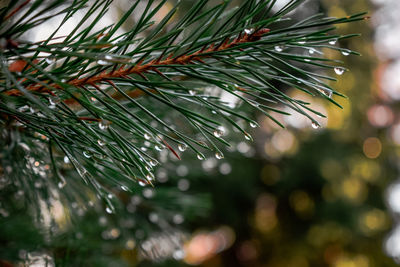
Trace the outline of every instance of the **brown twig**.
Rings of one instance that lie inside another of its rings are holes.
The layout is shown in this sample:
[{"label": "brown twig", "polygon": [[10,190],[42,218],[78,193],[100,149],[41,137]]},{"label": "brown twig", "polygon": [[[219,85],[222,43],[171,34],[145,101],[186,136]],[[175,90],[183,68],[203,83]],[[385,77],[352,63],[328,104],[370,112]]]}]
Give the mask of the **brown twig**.
[{"label": "brown twig", "polygon": [[26,5],[30,2],[30,0],[26,0],[26,1],[22,3],[22,4],[17,7],[6,16],[5,16],[3,20],[4,20],[4,21],[8,19],[18,12],[19,11]]},{"label": "brown twig", "polygon": [[[203,59],[210,57],[212,53],[226,50],[234,47],[240,44],[252,42],[259,40],[263,35],[267,34],[270,30],[265,28],[250,34],[245,33],[244,35],[240,34],[237,38],[231,40],[227,38],[222,43],[217,46],[215,44],[211,44],[208,49],[205,47],[191,54],[185,54],[174,57],[172,54],[162,61],[159,57],[143,65],[143,59],[134,66],[123,66],[118,69],[119,70],[105,71],[91,77],[76,78],[67,82],[70,86],[79,87],[87,85],[93,86],[102,82],[108,82],[113,79],[118,78],[125,78],[129,75],[136,74],[143,77],[146,72],[150,71],[154,71],[158,73],[161,73],[158,68],[170,65],[177,64],[185,65],[196,61],[203,63]],[[44,89],[43,85],[36,84],[27,87],[27,90],[36,92],[40,92]],[[4,93],[11,96],[18,96],[23,93],[16,89],[12,89]],[[130,96],[141,96],[143,92],[135,90],[130,93]],[[50,84],[49,86],[55,89],[62,89],[60,85],[56,84]]]}]

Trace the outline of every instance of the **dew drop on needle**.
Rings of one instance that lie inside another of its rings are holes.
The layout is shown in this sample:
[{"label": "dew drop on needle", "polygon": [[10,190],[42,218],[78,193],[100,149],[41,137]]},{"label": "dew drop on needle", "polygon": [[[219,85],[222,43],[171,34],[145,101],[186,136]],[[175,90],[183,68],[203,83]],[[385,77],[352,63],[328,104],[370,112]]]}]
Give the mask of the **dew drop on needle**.
[{"label": "dew drop on needle", "polygon": [[185,144],[178,144],[178,147],[179,151],[183,152],[187,149],[187,145]]},{"label": "dew drop on needle", "polygon": [[337,75],[343,75],[343,74],[345,71],[345,69],[341,67],[335,67],[334,70]]}]

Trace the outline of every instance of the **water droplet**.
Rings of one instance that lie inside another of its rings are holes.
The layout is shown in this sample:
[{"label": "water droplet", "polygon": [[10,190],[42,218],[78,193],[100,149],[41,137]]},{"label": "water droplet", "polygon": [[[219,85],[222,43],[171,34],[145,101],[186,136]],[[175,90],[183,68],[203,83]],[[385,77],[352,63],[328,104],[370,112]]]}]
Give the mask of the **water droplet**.
[{"label": "water droplet", "polygon": [[304,59],[305,62],[310,62],[312,60],[305,58],[307,59]]},{"label": "water droplet", "polygon": [[186,254],[184,250],[180,249],[179,249],[175,251],[174,250],[172,257],[176,260],[180,261],[180,260],[184,259]]},{"label": "water droplet", "polygon": [[253,139],[251,135],[249,133],[245,132],[244,135],[246,140],[251,141],[253,141]]},{"label": "water droplet", "polygon": [[244,32],[249,35],[253,33],[254,31],[254,29],[252,28],[250,29],[245,29]]},{"label": "water droplet", "polygon": [[19,143],[18,145],[23,148],[26,152],[30,152],[31,149],[30,148],[26,143]]},{"label": "water droplet", "polygon": [[274,50],[278,52],[282,52],[284,48],[285,47],[281,46],[278,45],[274,47]]},{"label": "water droplet", "polygon": [[106,55],[105,58],[107,60],[113,60],[114,58],[114,57],[110,55]]},{"label": "water droplet", "polygon": [[64,156],[63,160],[65,164],[69,164],[70,162],[69,158],[66,156]]},{"label": "water droplet", "polygon": [[124,191],[129,191],[129,188],[127,186],[123,185],[119,187]]},{"label": "water droplet", "polygon": [[23,106],[18,108],[18,111],[21,112],[25,112],[29,110],[31,108],[27,105],[25,105]]},{"label": "water droplet", "polygon": [[250,127],[255,128],[259,127],[258,123],[253,121],[249,123]]},{"label": "water droplet", "polygon": [[178,144],[178,147],[179,151],[183,152],[187,149],[187,145],[185,144]]},{"label": "water droplet", "polygon": [[97,64],[102,65],[108,65],[113,64],[111,62],[104,60],[100,59],[102,60],[98,60],[97,63]]},{"label": "water droplet", "polygon": [[99,123],[99,128],[102,130],[107,130],[108,128],[111,123],[110,121],[106,120],[101,120]]},{"label": "water droplet", "polygon": [[159,144],[157,144],[156,146],[155,144],[155,149],[158,151],[162,151],[164,148],[164,146]]},{"label": "water droplet", "polygon": [[222,127],[218,127],[220,128],[215,129],[213,133],[215,137],[220,138],[224,133],[224,129]]},{"label": "water droplet", "polygon": [[113,211],[110,207],[106,207],[106,209],[105,209],[107,213],[112,214],[113,212]]},{"label": "water droplet", "polygon": [[58,184],[58,188],[62,189],[63,188],[64,188],[67,183],[64,181],[60,181]]},{"label": "water droplet", "polygon": [[60,102],[60,98],[56,96],[51,96],[50,95],[49,100],[50,105],[54,106]]},{"label": "water droplet", "polygon": [[147,141],[148,140],[151,138],[150,134],[146,133],[145,132],[144,137]]},{"label": "water droplet", "polygon": [[54,63],[56,61],[54,59],[50,57],[51,58],[47,58],[45,59],[46,63],[50,65]]},{"label": "water droplet", "polygon": [[113,195],[112,194],[109,194],[108,193],[107,198],[112,199],[113,197]]},{"label": "water droplet", "polygon": [[90,100],[94,103],[96,103],[98,100],[94,97],[90,97]]},{"label": "water droplet", "polygon": [[83,154],[86,158],[91,158],[92,156],[92,154],[88,151],[84,151]]},{"label": "water droplet", "polygon": [[302,41],[298,41],[298,44],[302,45],[306,43],[306,41],[304,40],[300,40]]},{"label": "water droplet", "polygon": [[215,130],[213,134],[214,134],[214,136],[218,138],[222,136],[222,132],[221,131],[217,129],[218,130]]},{"label": "water droplet", "polygon": [[350,55],[350,51],[346,50],[343,50],[341,53],[343,54],[341,55],[348,56]]},{"label": "water droplet", "polygon": [[198,152],[197,157],[199,160],[204,160],[205,158],[203,154],[199,153]]},{"label": "water droplet", "polygon": [[149,162],[151,166],[155,167],[156,166],[158,165],[158,162],[154,160],[150,160],[150,162]]},{"label": "water droplet", "polygon": [[151,146],[151,142],[147,141],[146,141],[143,143],[145,147],[150,147]]},{"label": "water droplet", "polygon": [[315,51],[312,47],[310,50],[309,48],[309,54],[311,54],[311,55],[315,53]]},{"label": "water droplet", "polygon": [[313,129],[317,129],[321,127],[317,122],[312,122],[311,126],[312,126]]},{"label": "water droplet", "polygon": [[215,155],[216,158],[219,159],[223,159],[224,157],[224,155],[220,152],[216,152]]},{"label": "water droplet", "polygon": [[332,98],[333,92],[332,90],[326,88],[324,89],[319,89],[319,91],[323,93],[323,94],[329,98]]},{"label": "water droplet", "polygon": [[330,46],[331,45],[335,45],[337,43],[337,39],[332,39],[334,40],[329,41]]},{"label": "water droplet", "polygon": [[146,176],[146,178],[149,182],[150,181],[154,180],[154,174],[150,173],[149,172]]},{"label": "water droplet", "polygon": [[196,92],[193,90],[189,90],[189,94],[192,96],[196,95]]},{"label": "water droplet", "polygon": [[106,144],[105,141],[101,140],[102,139],[98,139],[97,143],[101,146],[104,146]]},{"label": "water droplet", "polygon": [[147,183],[141,180],[140,181],[139,179],[138,184],[143,187],[147,185]]},{"label": "water droplet", "polygon": [[341,67],[335,67],[334,70],[337,75],[341,75],[345,72],[345,68]]}]

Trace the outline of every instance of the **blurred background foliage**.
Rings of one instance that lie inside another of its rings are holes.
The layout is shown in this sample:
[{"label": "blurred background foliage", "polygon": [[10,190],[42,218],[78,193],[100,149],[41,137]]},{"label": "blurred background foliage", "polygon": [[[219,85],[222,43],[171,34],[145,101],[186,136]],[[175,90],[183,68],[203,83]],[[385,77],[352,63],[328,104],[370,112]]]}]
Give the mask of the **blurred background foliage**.
[{"label": "blurred background foliage", "polygon": [[[340,0],[309,0],[294,16],[304,17],[319,11],[334,17],[340,17],[363,11],[370,11],[371,20],[338,26],[337,32],[341,34],[362,33],[360,37],[342,40],[335,45],[361,52],[361,57],[347,56],[331,51],[323,51],[327,57],[342,59],[349,70],[332,86],[349,98],[334,98],[345,108],[341,110],[335,106],[319,99],[310,99],[289,88],[281,88],[289,94],[307,99],[320,111],[328,115],[328,119],[320,121],[323,127],[315,130],[310,127],[309,121],[297,114],[284,118],[285,129],[279,128],[261,115],[259,117],[260,128],[253,129],[254,146],[233,137],[233,147],[221,162],[211,158],[202,162],[184,157],[182,161],[164,165],[157,170],[156,176],[160,183],[155,189],[143,189],[138,197],[120,196],[126,203],[125,213],[99,216],[97,211],[87,211],[80,217],[71,219],[74,226],[56,237],[34,231],[35,227],[23,224],[28,220],[24,210],[10,216],[5,209],[0,209],[0,243],[3,239],[1,258],[5,259],[13,253],[34,262],[48,257],[60,266],[227,266],[301,267],[316,266],[352,267],[396,266],[395,261],[386,255],[395,256],[395,239],[388,239],[389,245],[385,247],[385,241],[391,229],[395,228],[396,209],[390,208],[390,199],[385,203],[388,189],[398,176],[400,123],[396,125],[400,83],[392,85],[387,73],[400,56],[399,49],[390,55],[377,30],[388,30],[391,26],[383,27],[383,18],[391,18],[396,9],[384,5],[396,5],[396,1]],[[144,229],[146,224],[140,222],[140,212],[144,211],[150,222],[159,225],[165,213],[148,213],[149,208],[156,210],[161,201],[156,198],[169,199],[163,205],[170,209],[174,227]],[[167,189],[172,187],[179,189],[171,193]],[[185,210],[175,210],[183,206],[181,202],[185,202]],[[143,243],[137,244],[137,239],[144,239]],[[184,250],[178,248],[180,243],[184,244]],[[189,7],[193,1],[185,1]],[[36,250],[39,257],[30,252]],[[163,259],[168,254],[172,259]],[[47,245],[39,247],[42,242]]]},{"label": "blurred background foliage", "polygon": [[[223,178],[218,174],[213,177],[208,173],[201,185],[212,189],[213,207],[210,216],[193,229],[228,227],[231,231],[224,234],[226,239],[236,238],[232,246],[218,254],[207,241],[207,234],[199,233],[206,240],[192,239],[188,246],[185,262],[205,266],[325,266],[346,267],[393,266],[397,265],[384,252],[384,240],[392,226],[392,217],[385,204],[385,191],[397,175],[395,150],[392,139],[387,137],[395,116],[395,108],[393,101],[382,96],[379,80],[379,61],[374,44],[374,29],[381,23],[374,17],[377,6],[367,0],[349,1],[324,1],[306,1],[306,6],[300,12],[311,12],[322,11],[333,17],[340,17],[363,10],[371,11],[372,21],[338,25],[339,34],[362,33],[361,37],[343,40],[337,45],[360,52],[363,56],[359,57],[334,54],[330,51],[324,51],[328,57],[340,58],[350,70],[336,83],[331,84],[339,91],[347,95],[350,99],[334,99],[344,106],[344,111],[322,101],[307,99],[327,114],[329,119],[321,122],[325,127],[320,130],[310,129],[308,121],[297,115],[282,119],[286,122],[287,129],[280,129],[260,115],[261,128],[255,131],[256,151],[254,155],[239,143],[237,149],[250,158],[245,162],[241,155],[230,154],[225,158],[232,166],[232,172]],[[203,251],[210,250],[208,255]]]},{"label": "blurred background foliage", "polygon": [[[262,128],[255,130],[255,152],[239,142],[236,147],[239,153],[226,155],[226,160],[232,167],[231,173],[223,177],[216,172],[207,171],[203,174],[199,174],[201,182],[195,188],[203,187],[212,194],[212,213],[202,221],[191,225],[195,229],[218,229],[213,232],[199,232],[187,245],[185,263],[207,266],[294,266],[298,267],[317,266],[354,267],[397,266],[385,253],[385,240],[393,224],[393,215],[385,202],[385,192],[397,176],[396,135],[391,135],[396,112],[396,104],[381,87],[382,64],[387,64],[374,39],[385,15],[391,17],[397,6],[389,1],[366,1],[327,0],[323,1],[307,1],[299,16],[305,16],[301,13],[322,11],[333,17],[345,16],[363,10],[369,10],[372,20],[359,23],[338,25],[339,34],[361,33],[361,37],[342,40],[337,45],[360,52],[362,57],[346,56],[330,51],[323,51],[327,57],[340,58],[350,70],[337,82],[331,85],[347,95],[348,99],[335,98],[345,109],[341,110],[335,106],[316,99],[307,99],[328,115],[328,119],[320,122],[325,126],[319,130],[311,129],[307,120],[297,115],[284,118],[286,129],[281,129],[263,117],[258,118]],[[216,231],[221,231],[227,240],[234,240],[231,246],[221,246],[226,250],[219,253]],[[385,14],[381,15],[384,4],[392,6],[393,10],[386,6]],[[286,88],[292,94],[300,94],[296,91]],[[220,227],[228,227],[229,231],[224,231]]]}]

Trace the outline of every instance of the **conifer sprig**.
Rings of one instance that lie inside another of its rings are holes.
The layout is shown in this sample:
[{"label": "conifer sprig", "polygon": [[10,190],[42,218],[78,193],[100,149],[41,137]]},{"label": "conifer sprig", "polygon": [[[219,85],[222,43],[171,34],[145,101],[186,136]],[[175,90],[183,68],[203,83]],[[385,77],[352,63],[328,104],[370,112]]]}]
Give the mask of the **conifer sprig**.
[{"label": "conifer sprig", "polygon": [[[277,84],[293,87],[313,96],[320,96],[339,106],[331,95],[341,95],[328,85],[327,81],[335,80],[330,73],[342,74],[345,70],[338,61],[323,58],[322,49],[333,49],[347,55],[358,53],[333,45],[337,40],[352,37],[332,34],[335,24],[365,20],[364,12],[343,18],[327,18],[319,14],[298,22],[291,22],[288,14],[301,4],[303,0],[292,0],[277,12],[273,12],[274,0],[258,1],[254,0],[244,1],[239,7],[233,8],[229,0],[210,7],[208,0],[199,0],[177,21],[172,20],[179,11],[180,1],[156,24],[153,19],[167,1],[148,0],[141,15],[137,16],[139,0],[133,1],[131,6],[115,24],[95,30],[112,4],[111,0],[96,1],[76,0],[68,2],[36,0],[19,3],[13,1],[0,11],[0,66],[2,70],[0,80],[0,110],[2,127],[33,145],[37,142],[46,147],[41,158],[45,161],[49,151],[51,156],[49,172],[53,173],[55,184],[69,182],[59,175],[63,156],[74,166],[81,178],[101,196],[107,196],[109,186],[117,185],[132,188],[134,180],[144,184],[152,184],[154,180],[153,169],[158,164],[157,152],[166,148],[177,157],[187,148],[193,150],[199,159],[204,159],[203,149],[213,150],[217,158],[224,157],[220,145],[230,145],[223,137],[222,125],[228,124],[243,133],[247,140],[252,138],[237,120],[243,120],[254,126],[256,122],[248,115],[244,115],[221,96],[226,93],[281,125],[273,116],[276,112],[288,115],[281,107],[287,107],[308,117],[314,126],[319,126],[310,113],[324,116],[310,107],[308,103],[290,97]],[[56,15],[64,16],[56,30],[44,41],[33,43],[23,40],[23,34]],[[60,38],[59,30],[78,10],[85,10],[85,15],[77,24],[73,31]],[[136,16],[134,24],[127,22]],[[326,70],[325,75],[315,69]],[[110,207],[114,205],[104,197]]]}]

